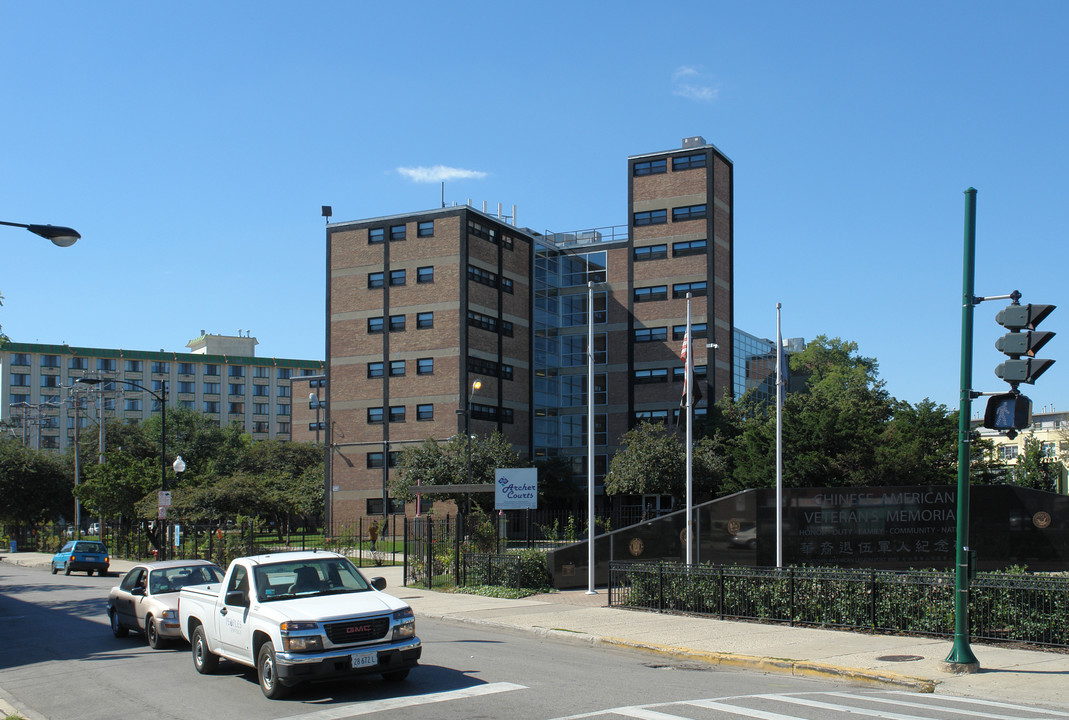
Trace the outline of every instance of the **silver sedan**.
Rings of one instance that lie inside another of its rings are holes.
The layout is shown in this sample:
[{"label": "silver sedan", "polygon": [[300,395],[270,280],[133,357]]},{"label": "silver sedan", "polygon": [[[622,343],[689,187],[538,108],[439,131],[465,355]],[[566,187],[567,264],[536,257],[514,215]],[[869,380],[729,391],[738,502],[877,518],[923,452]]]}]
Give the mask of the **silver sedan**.
[{"label": "silver sedan", "polygon": [[119,585],[110,590],[107,602],[107,609],[113,634],[118,638],[125,637],[130,630],[143,633],[150,647],[157,649],[170,640],[181,638],[177,612],[180,588],[187,586],[222,582],[223,572],[216,564],[202,560],[174,560],[139,564],[126,573]]}]

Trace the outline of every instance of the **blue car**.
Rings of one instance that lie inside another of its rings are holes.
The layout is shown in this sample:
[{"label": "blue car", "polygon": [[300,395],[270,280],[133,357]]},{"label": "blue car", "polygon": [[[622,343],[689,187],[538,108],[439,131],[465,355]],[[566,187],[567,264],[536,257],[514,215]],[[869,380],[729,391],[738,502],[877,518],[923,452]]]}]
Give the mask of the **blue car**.
[{"label": "blue car", "polygon": [[55,574],[62,568],[65,574],[69,576],[72,571],[85,571],[90,576],[95,572],[103,575],[107,573],[110,562],[108,550],[102,542],[80,540],[67,542],[58,553],[54,555],[51,561],[51,573]]}]

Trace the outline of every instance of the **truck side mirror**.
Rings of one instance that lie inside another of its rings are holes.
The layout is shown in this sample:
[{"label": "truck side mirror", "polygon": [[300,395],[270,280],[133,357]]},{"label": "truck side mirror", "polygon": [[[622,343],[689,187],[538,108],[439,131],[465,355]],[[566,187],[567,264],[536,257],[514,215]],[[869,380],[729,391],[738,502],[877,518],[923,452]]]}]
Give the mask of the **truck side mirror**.
[{"label": "truck side mirror", "polygon": [[245,593],[240,590],[231,590],[226,592],[225,597],[225,604],[233,606],[245,606],[247,603]]}]

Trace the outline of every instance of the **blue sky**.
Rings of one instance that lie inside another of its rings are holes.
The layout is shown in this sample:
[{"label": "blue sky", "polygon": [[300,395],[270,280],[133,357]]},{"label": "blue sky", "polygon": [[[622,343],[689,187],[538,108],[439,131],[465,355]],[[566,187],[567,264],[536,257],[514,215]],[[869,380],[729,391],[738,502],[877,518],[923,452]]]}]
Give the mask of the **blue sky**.
[{"label": "blue sky", "polygon": [[[202,330],[225,334],[251,330],[261,356],[316,359],[323,355],[324,233],[320,205],[333,205],[335,222],[438,207],[442,187],[419,170],[441,166],[463,172],[445,182],[446,202],[517,206],[519,223],[538,230],[565,231],[626,223],[626,156],[676,147],[684,136],[702,135],[735,162],[735,324],[756,335],[775,337],[775,304],[782,302],[784,337],[836,336],[857,342],[863,355],[876,357],[890,393],[903,400],[958,405],[964,189],[978,188],[976,293],[996,296],[1019,288],[1026,302],[1066,305],[1063,171],[1069,164],[1069,4],[1061,2],[786,2],[442,3],[286,2],[94,3],[1,1],[0,220],[71,225],[84,236],[73,248],[60,249],[21,230],[1,227],[0,326],[15,341],[179,351]],[[974,388],[998,391],[995,312],[1005,304],[992,302],[976,308]],[[1041,354],[1061,360],[1028,392],[1037,409],[1069,410],[1067,334],[1061,332]],[[1058,331],[1069,311],[1063,306],[1042,327]]]}]

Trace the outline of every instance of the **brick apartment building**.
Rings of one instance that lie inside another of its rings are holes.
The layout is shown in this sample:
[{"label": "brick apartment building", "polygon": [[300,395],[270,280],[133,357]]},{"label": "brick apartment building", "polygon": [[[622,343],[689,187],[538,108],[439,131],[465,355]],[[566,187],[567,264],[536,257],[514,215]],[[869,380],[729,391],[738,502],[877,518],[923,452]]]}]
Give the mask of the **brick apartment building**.
[{"label": "brick apartment building", "polygon": [[685,139],[681,148],[628,158],[628,225],[571,233],[542,234],[466,206],[327,224],[326,388],[306,409],[295,387],[294,439],[305,439],[304,418],[319,409],[318,427],[329,446],[326,483],[329,517],[336,522],[382,512],[385,483],[400,452],[409,445],[464,433],[468,405],[471,434],[481,438],[498,429],[523,456],[570,458],[577,484],[586,485],[588,283],[592,281],[594,330],[595,480],[599,496],[608,462],[622,433],[641,420],[671,420],[678,411],[682,387],[681,347],[690,292],[697,384],[704,397],[699,414],[710,400],[732,390],[733,346],[733,166],[717,148],[698,137]]}]

